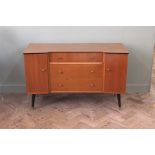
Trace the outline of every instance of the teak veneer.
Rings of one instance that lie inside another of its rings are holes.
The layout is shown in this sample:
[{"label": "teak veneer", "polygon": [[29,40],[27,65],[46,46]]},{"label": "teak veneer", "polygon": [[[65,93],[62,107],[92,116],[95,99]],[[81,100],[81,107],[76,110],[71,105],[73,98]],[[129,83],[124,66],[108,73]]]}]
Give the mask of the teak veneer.
[{"label": "teak veneer", "polygon": [[61,93],[110,93],[117,94],[118,104],[121,108],[121,94],[124,94],[126,89],[127,63],[128,65],[128,50],[123,44],[119,43],[83,43],[78,44],[30,44],[24,51],[25,72],[26,80],[27,93],[32,95],[32,107],[34,107],[35,94]]}]

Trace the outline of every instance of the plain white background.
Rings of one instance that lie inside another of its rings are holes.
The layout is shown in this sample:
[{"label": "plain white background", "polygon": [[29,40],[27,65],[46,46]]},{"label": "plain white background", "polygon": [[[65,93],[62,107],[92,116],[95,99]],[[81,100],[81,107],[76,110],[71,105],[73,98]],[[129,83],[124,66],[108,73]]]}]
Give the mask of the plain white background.
[{"label": "plain white background", "polygon": [[17,25],[18,26],[48,26],[89,26],[87,25],[94,26],[140,26],[138,25],[145,26],[154,26],[155,21],[154,18],[155,11],[154,6],[154,0],[0,0],[0,21],[4,26],[8,25],[13,26]]},{"label": "plain white background", "polygon": [[[46,0],[42,1],[38,0],[5,0],[0,2],[0,25],[7,26],[21,25],[28,26],[40,26],[44,25],[57,26],[66,26],[70,25],[83,26],[87,25],[94,26],[100,26],[104,25],[109,26],[135,26],[139,25],[146,26],[155,26],[155,21],[154,14],[155,16],[154,2],[150,0],[116,0],[76,0]],[[117,154],[121,155],[128,154],[154,155],[155,151],[154,147],[155,141],[155,130],[0,130],[0,154],[6,155],[13,154],[19,155],[23,154],[52,155],[50,154],[82,155],[80,154],[89,155],[106,155]]]}]

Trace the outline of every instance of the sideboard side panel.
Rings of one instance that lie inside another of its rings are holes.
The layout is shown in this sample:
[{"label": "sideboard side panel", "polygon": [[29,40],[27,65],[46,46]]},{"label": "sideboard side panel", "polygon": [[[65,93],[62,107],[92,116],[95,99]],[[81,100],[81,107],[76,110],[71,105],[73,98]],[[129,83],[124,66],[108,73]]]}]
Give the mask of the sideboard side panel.
[{"label": "sideboard side panel", "polygon": [[104,92],[111,93],[125,93],[126,89],[126,84],[127,68],[128,54],[106,54],[105,59],[105,71]]},{"label": "sideboard side panel", "polygon": [[25,68],[25,75],[26,79],[27,93],[32,94],[45,94],[49,92],[48,75],[48,54],[24,54]]}]

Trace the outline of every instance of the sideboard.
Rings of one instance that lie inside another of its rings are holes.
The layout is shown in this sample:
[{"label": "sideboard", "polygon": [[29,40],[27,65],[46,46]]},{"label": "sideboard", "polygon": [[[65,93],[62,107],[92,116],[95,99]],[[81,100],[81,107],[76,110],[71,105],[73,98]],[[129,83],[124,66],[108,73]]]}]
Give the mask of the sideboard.
[{"label": "sideboard", "polygon": [[124,94],[126,90],[127,64],[128,64],[128,50],[123,44],[119,43],[78,43],[74,44],[30,44],[24,51],[24,59],[25,69],[26,85],[27,93],[32,95],[32,107],[34,107],[35,98],[36,94],[61,93],[111,93],[116,95],[118,102],[118,106],[121,107],[121,94]]}]

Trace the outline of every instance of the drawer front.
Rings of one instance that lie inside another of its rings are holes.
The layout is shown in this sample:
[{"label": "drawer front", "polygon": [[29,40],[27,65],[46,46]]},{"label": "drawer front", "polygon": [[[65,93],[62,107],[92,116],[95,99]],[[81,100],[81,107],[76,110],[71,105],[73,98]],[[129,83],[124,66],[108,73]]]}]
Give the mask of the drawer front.
[{"label": "drawer front", "polygon": [[103,82],[102,78],[86,79],[87,78],[83,79],[85,78],[81,79],[83,78],[75,79],[59,78],[52,78],[51,83],[51,92],[57,92],[61,91],[68,92],[66,91],[71,92],[83,92],[81,91],[90,92],[99,92],[97,91],[101,92],[103,89],[102,84],[103,86]]},{"label": "drawer front", "polygon": [[103,53],[95,52],[91,53],[81,52],[71,53],[73,52],[68,53],[70,52],[66,53],[68,52],[62,52],[58,53],[59,52],[55,53],[51,53],[50,56],[50,62],[102,62],[103,60]]},{"label": "drawer front", "polygon": [[88,79],[101,78],[103,77],[103,64],[99,63],[100,64],[71,64],[73,65],[69,64],[51,64],[50,67],[50,77],[53,78],[64,78],[73,79],[71,78],[75,79],[84,78]]},{"label": "drawer front", "polygon": [[77,91],[77,92],[84,91],[88,92],[95,91],[102,91],[103,89],[103,64],[71,64],[51,64],[50,67],[50,86],[51,92],[58,91],[68,91],[72,92]]}]

